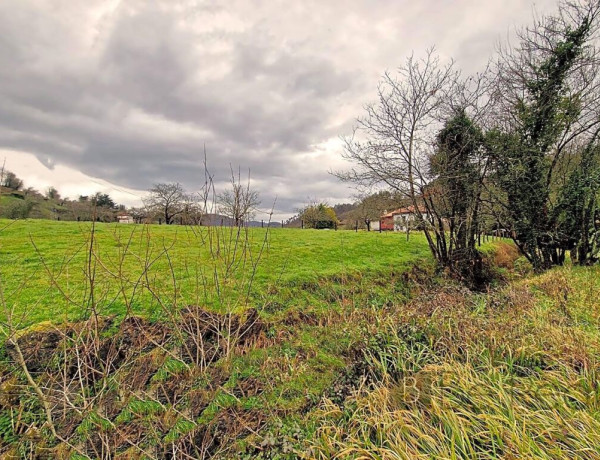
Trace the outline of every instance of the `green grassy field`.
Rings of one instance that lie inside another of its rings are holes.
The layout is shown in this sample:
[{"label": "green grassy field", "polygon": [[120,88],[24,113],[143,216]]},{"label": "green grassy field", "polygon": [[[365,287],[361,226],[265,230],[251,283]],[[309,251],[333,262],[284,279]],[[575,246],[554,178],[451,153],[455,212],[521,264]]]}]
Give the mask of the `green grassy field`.
[{"label": "green grassy field", "polygon": [[[414,234],[408,243],[405,235],[390,233],[280,229],[253,229],[237,234],[233,228],[194,228],[175,226],[140,226],[97,223],[90,254],[91,223],[84,223],[29,220],[12,222],[0,220],[0,272],[6,307],[14,312],[20,326],[47,320],[61,321],[81,318],[93,306],[102,314],[123,314],[126,310],[151,317],[162,313],[161,302],[176,305],[194,304],[215,309],[233,309],[251,304],[259,308],[273,304],[301,306],[316,302],[307,286],[332,278],[343,281],[343,277],[359,273],[363,276],[403,269],[412,264],[429,259],[426,243],[421,235]],[[93,282],[94,299],[89,289]]]},{"label": "green grassy field", "polygon": [[[0,224],[0,264],[7,302],[20,316],[19,328],[40,321],[53,320],[21,330],[17,336],[30,373],[46,400],[58,438],[52,434],[41,402],[12,347],[0,344],[0,458],[96,459],[109,452],[117,458],[318,459],[473,459],[542,458],[600,459],[600,267],[564,266],[539,275],[529,272],[511,245],[487,244],[484,255],[503,277],[486,292],[473,292],[434,270],[422,237],[391,234],[288,230],[253,230],[239,239],[227,229],[216,231],[179,227],[98,225],[90,247],[90,224],[32,221]],[[97,332],[93,322],[64,322],[88,316],[92,304],[103,314],[117,314]],[[169,315],[191,303],[204,307],[178,317]],[[148,319],[122,318],[127,310]],[[93,278],[95,295],[89,295]]]}]

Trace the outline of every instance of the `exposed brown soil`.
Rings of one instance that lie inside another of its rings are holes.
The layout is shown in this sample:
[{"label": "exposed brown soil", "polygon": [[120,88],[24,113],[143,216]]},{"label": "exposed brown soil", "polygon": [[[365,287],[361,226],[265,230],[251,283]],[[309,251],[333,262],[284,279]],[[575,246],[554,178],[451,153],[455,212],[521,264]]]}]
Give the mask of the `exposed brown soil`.
[{"label": "exposed brown soil", "polygon": [[[195,305],[184,309],[176,319],[176,323],[152,322],[140,317],[128,317],[115,327],[114,318],[101,318],[97,323],[88,321],[57,326],[49,325],[23,332],[16,340],[25,359],[28,371],[44,390],[51,408],[56,432],[64,439],[73,439],[79,449],[94,457],[109,445],[114,452],[125,452],[148,435],[148,421],[134,410],[128,423],[119,423],[117,418],[132,400],[156,401],[155,411],[170,407],[185,407],[185,412],[194,419],[211,403],[217,389],[230,378],[227,369],[213,364],[227,353],[244,353],[246,349],[267,343],[264,336],[265,325],[254,308],[241,314],[222,315],[206,311]],[[182,447],[193,453],[192,443],[198,441],[210,451],[218,448],[221,441],[236,435],[244,426],[255,427],[259,418],[243,413],[217,414],[216,423],[181,439]],[[17,347],[6,344],[10,365],[0,369],[0,408],[17,408],[30,398],[30,389],[11,374],[18,370]],[[167,432],[179,417],[176,412],[152,418],[152,437]],[[64,445],[53,447],[43,445],[41,436],[34,434],[39,444],[32,458],[60,458]],[[167,360],[179,360],[183,368],[170,378],[152,379]],[[94,412],[104,419],[81,440],[77,434],[86,418],[92,417]],[[235,391],[241,395],[257,394],[261,389],[257,382],[241,380]],[[193,388],[200,377],[209,383],[203,388]],[[99,429],[106,424],[110,429]],[[124,458],[135,458],[125,454]]]}]

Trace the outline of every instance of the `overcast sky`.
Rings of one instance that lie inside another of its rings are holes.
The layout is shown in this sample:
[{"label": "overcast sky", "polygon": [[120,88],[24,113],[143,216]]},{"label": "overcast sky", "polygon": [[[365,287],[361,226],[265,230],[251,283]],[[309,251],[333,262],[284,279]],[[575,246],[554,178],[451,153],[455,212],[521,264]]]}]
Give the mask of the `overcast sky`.
[{"label": "overcast sky", "polygon": [[362,114],[363,105],[373,99],[380,75],[399,66],[413,49],[417,55],[434,45],[443,59],[453,57],[465,74],[481,70],[499,42],[510,36],[516,26],[528,24],[534,9],[541,13],[555,10],[556,0],[492,0],[286,1],[106,0],[0,0],[0,159],[30,186],[43,190],[51,185],[67,196],[104,191],[123,204],[138,205],[140,196],[156,182],[179,182],[191,191],[202,183],[202,151],[205,144],[210,167],[218,180],[226,179],[230,164],[251,171],[253,185],[260,192],[264,208],[269,208],[276,196],[276,218],[288,217],[310,197],[333,203],[351,201],[352,190],[327,173],[342,166],[339,137],[350,133],[355,118]]}]

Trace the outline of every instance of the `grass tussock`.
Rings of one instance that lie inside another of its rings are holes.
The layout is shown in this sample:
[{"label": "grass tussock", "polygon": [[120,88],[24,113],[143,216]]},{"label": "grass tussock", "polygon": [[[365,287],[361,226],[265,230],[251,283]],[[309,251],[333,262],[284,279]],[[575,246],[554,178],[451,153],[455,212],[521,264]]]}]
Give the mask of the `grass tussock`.
[{"label": "grass tussock", "polygon": [[515,261],[521,256],[518,250],[514,244],[509,243],[505,241],[496,242],[493,246],[493,255],[492,262],[493,266],[509,270],[514,268]]},{"label": "grass tussock", "polygon": [[589,317],[599,310],[600,302],[585,295],[597,287],[598,268],[562,268],[537,277],[514,283],[486,295],[468,293],[458,288],[448,289],[418,298],[377,326],[377,335],[386,337],[365,345],[363,352],[371,372],[370,384],[360,386],[341,404],[326,399],[315,414],[320,425],[309,444],[313,458],[482,458],[600,458],[600,389],[598,377],[600,370],[600,343],[596,332],[588,328]]},{"label": "grass tussock", "polygon": [[490,458],[599,458],[600,422],[597,418],[598,400],[579,373],[551,371],[546,372],[543,379],[532,377],[515,377],[496,368],[478,369],[467,363],[449,361],[425,366],[418,372],[393,383],[356,395],[342,408],[330,403],[325,403],[320,414],[324,421],[313,441],[313,453],[316,458]]}]

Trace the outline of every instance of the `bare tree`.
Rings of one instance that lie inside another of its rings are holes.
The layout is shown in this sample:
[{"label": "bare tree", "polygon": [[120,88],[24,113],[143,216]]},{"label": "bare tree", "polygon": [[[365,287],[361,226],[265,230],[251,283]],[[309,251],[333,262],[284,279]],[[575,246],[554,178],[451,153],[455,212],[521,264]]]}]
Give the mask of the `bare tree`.
[{"label": "bare tree", "polygon": [[185,195],[183,202],[183,211],[181,216],[184,224],[189,225],[198,225],[202,223],[202,219],[205,215],[204,196],[203,191],[198,194],[194,193]]},{"label": "bare tree", "polygon": [[147,210],[143,207],[133,207],[129,209],[129,213],[132,217],[135,223],[142,224],[140,223],[145,223],[146,219],[148,218],[148,214]]},{"label": "bare tree", "polygon": [[335,173],[343,180],[352,182],[362,188],[385,187],[397,194],[402,201],[406,201],[415,215],[414,228],[422,229],[432,253],[438,263],[469,283],[478,286],[485,282],[481,257],[475,247],[476,236],[480,226],[480,197],[488,163],[482,147],[482,134],[475,120],[482,119],[489,100],[485,96],[490,83],[485,73],[462,80],[452,61],[443,65],[430,48],[421,60],[411,55],[394,76],[386,72],[379,86],[377,102],[366,107],[366,116],[359,118],[354,135],[345,142],[344,158],[356,165],[349,171]]},{"label": "bare tree", "polygon": [[[410,56],[394,77],[390,72],[385,74],[378,88],[378,101],[366,107],[366,116],[359,118],[353,136],[345,140],[344,158],[357,165],[348,171],[333,173],[340,179],[351,182],[362,188],[368,189],[375,186],[385,186],[411,202],[420,221],[424,220],[423,198],[430,181],[429,168],[429,157],[434,151],[437,134],[443,125],[444,114],[449,108],[448,102],[456,91],[458,82],[458,72],[454,69],[453,62],[442,64],[431,48],[422,60]],[[444,241],[444,232],[442,224],[433,235],[429,228],[425,227],[425,234],[432,252],[438,261],[445,261],[445,255],[436,239]]]},{"label": "bare tree", "polygon": [[154,210],[164,217],[165,223],[168,225],[173,223],[173,219],[184,211],[184,204],[186,197],[183,187],[178,183],[158,183],[150,191],[150,195],[144,204],[149,208]]},{"label": "bare tree", "polygon": [[250,187],[250,172],[248,172],[248,177],[246,183],[242,183],[240,169],[238,168],[237,178],[232,168],[231,170],[230,189],[223,192],[217,195],[218,207],[219,211],[234,221],[235,226],[240,226],[252,217],[257,208],[260,204],[259,196],[258,192]]}]

